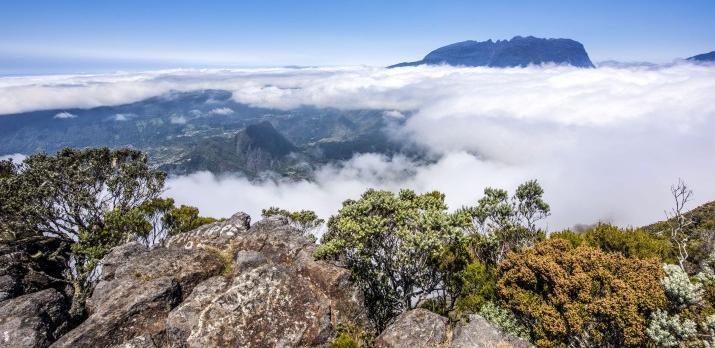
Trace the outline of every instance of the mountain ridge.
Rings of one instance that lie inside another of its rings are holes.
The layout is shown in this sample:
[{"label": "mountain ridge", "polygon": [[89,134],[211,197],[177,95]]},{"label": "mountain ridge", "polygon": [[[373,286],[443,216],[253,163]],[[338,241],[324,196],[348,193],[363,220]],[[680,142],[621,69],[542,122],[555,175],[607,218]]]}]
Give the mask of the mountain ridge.
[{"label": "mountain ridge", "polygon": [[387,67],[392,68],[409,66],[446,64],[457,66],[517,67],[524,67],[534,64],[538,65],[551,63],[564,64],[585,68],[595,68],[581,42],[570,39],[556,38],[538,38],[531,36],[524,37],[516,36],[509,40],[497,40],[477,41],[471,40],[463,41],[444,46],[432,51],[419,61],[398,63]]}]

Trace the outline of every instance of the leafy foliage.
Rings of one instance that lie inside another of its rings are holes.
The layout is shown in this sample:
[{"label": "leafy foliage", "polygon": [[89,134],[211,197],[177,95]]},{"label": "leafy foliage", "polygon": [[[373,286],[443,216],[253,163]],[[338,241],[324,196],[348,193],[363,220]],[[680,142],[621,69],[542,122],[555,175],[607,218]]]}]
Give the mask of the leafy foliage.
[{"label": "leafy foliage", "polygon": [[497,288],[496,284],[498,277],[496,268],[485,264],[478,260],[475,260],[467,265],[463,270],[455,274],[451,279],[453,283],[452,287],[456,296],[455,311],[454,316],[459,317],[465,314],[474,313],[478,312],[486,304],[497,300]]},{"label": "leafy foliage", "polygon": [[267,218],[271,216],[282,216],[290,219],[296,226],[296,227],[305,232],[309,232],[318,228],[324,224],[325,220],[319,218],[315,212],[310,210],[302,210],[294,212],[291,212],[287,210],[276,207],[270,207],[262,210],[262,217]]},{"label": "leafy foliage", "polygon": [[665,274],[662,280],[662,284],[670,303],[674,304],[676,308],[682,309],[689,306],[701,303],[703,295],[702,284],[691,282],[688,276],[678,265],[667,264],[663,267]]},{"label": "leafy foliage", "polygon": [[165,174],[149,168],[146,156],[139,151],[128,149],[110,150],[106,148],[81,150],[65,149],[52,156],[42,153],[30,156],[21,164],[15,167],[12,174],[0,182],[0,197],[4,203],[0,224],[10,231],[15,231],[15,237],[21,234],[30,235],[48,234],[70,241],[75,239],[80,232],[89,233],[101,230],[105,227],[105,213],[116,209],[125,212],[147,201],[158,197],[164,185]]},{"label": "leafy foliage", "polygon": [[198,208],[190,206],[182,205],[178,207],[173,207],[173,200],[171,200],[171,208],[167,210],[165,215],[163,216],[162,221],[164,227],[169,236],[173,236],[182,233],[190,231],[204,225],[218,221],[217,219],[209,217],[200,216]]},{"label": "leafy foliage", "polygon": [[329,346],[329,348],[358,348],[371,347],[371,343],[374,336],[372,332],[352,323],[338,323],[336,330],[336,336]]},{"label": "leafy foliage", "polygon": [[583,245],[575,247],[565,240],[555,239],[539,243],[535,248],[510,254],[500,267],[501,276],[498,282],[500,300],[504,307],[515,313],[520,320],[529,326],[537,345],[548,347],[571,346],[639,346],[644,345],[646,322],[652,312],[664,306],[665,296],[659,282],[663,273],[659,261],[652,259],[630,259],[616,253],[605,253],[599,249]]},{"label": "leafy foliage", "polygon": [[666,261],[672,261],[672,246],[667,238],[655,236],[643,230],[630,228],[622,229],[609,224],[598,223],[595,227],[579,232],[575,232],[567,230],[551,234],[550,238],[555,238],[568,240],[575,246],[583,244],[590,246],[595,247],[607,252],[617,252],[627,257],[646,258],[656,258]]},{"label": "leafy foliage", "polygon": [[527,328],[517,320],[513,313],[496,305],[492,302],[486,302],[479,311],[479,314],[487,320],[507,333],[524,339],[529,341],[530,336],[528,328]]},{"label": "leafy foliage", "polygon": [[462,241],[461,229],[469,224],[469,217],[463,214],[448,214],[443,195],[437,191],[419,195],[410,190],[403,190],[397,195],[387,191],[367,190],[358,201],[351,200],[345,201],[338,214],[329,220],[328,229],[315,253],[316,258],[339,261],[351,269],[357,284],[363,289],[373,322],[379,328],[384,328],[389,321],[403,310],[414,308],[421,301],[433,295],[447,297],[450,291],[444,266],[439,265],[438,256],[451,247],[458,246]]},{"label": "leafy foliage", "polygon": [[646,331],[648,336],[655,345],[659,347],[677,347],[686,342],[691,340],[696,337],[697,331],[697,327],[696,323],[688,319],[681,320],[679,315],[670,316],[666,311],[658,310],[652,314],[651,322]]},{"label": "leafy foliage", "polygon": [[32,155],[19,165],[6,160],[0,163],[0,230],[3,239],[16,239],[44,235],[55,237],[71,247],[71,256],[65,276],[74,288],[72,307],[72,316],[79,317],[83,316],[84,300],[93,288],[93,275],[100,260],[114,247],[126,241],[136,238],[151,246],[166,235],[185,231],[215,220],[199,217],[197,208],[183,206],[176,208],[172,199],[158,198],[164,186],[165,173],[150,168],[146,156],[141,152],[130,149],[111,150],[107,148],[83,150],[65,149],[52,156],[43,153]]},{"label": "leafy foliage", "polygon": [[465,208],[473,217],[474,228],[477,232],[473,237],[472,243],[480,260],[492,264],[499,264],[509,251],[530,247],[544,238],[544,233],[535,225],[538,221],[547,217],[550,213],[550,207],[543,199],[543,190],[536,180],[523,183],[518,187],[513,196],[509,197],[508,192],[502,189],[486,188],[484,192],[484,197],[479,200],[477,207]]}]

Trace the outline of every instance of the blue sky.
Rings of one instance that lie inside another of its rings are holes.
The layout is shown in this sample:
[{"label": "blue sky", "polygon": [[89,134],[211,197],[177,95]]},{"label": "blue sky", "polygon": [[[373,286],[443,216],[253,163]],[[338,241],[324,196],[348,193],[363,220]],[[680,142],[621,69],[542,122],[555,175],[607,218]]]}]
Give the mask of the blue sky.
[{"label": "blue sky", "polygon": [[340,65],[349,64],[384,65],[407,60],[417,60],[433,49],[448,43],[465,40],[507,39],[517,35],[573,38],[583,43],[594,61],[609,60],[667,62],[677,58],[715,50],[715,0],[649,1],[427,1],[313,0],[291,1],[133,1],[4,1],[0,2],[0,74],[133,70],[178,67],[307,65]]}]

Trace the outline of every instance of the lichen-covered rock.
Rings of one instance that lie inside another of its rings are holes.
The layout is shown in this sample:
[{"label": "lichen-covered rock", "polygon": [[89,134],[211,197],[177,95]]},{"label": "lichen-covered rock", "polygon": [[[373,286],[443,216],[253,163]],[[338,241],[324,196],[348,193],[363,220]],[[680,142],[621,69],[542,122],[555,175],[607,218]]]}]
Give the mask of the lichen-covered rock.
[{"label": "lichen-covered rock", "polygon": [[468,321],[461,322],[455,326],[452,337],[450,348],[489,348],[493,347],[510,348],[527,348],[534,347],[530,343],[520,338],[505,333],[491,324],[484,318],[475,314],[469,316]]},{"label": "lichen-covered rock", "polygon": [[160,247],[150,250],[136,243],[129,243],[110,252],[103,260],[102,275],[87,303],[87,309],[90,316],[77,327],[55,342],[54,347],[90,347],[118,345],[143,335],[162,341],[165,331],[165,321],[168,313],[190,294],[196,284],[221,272],[225,266],[217,256],[202,248],[186,250]]},{"label": "lichen-covered rock", "polygon": [[215,223],[169,238],[163,246],[149,249],[137,243],[129,243],[114,249],[103,259],[98,283],[87,302],[89,318],[54,343],[53,347],[218,347],[229,346],[252,347],[325,347],[334,336],[338,323],[347,323],[369,326],[360,293],[351,283],[349,271],[312,258],[315,243],[283,218],[269,218],[251,227],[247,214],[239,213],[226,220]]},{"label": "lichen-covered rock", "polygon": [[424,309],[416,309],[406,312],[397,317],[394,322],[385,329],[377,338],[375,344],[377,348],[417,348],[438,347],[444,345],[448,338],[448,319],[444,317]]},{"label": "lichen-covered rock", "polygon": [[0,303],[0,347],[47,347],[66,330],[68,317],[68,309],[64,296],[54,289],[48,289],[20,296]]},{"label": "lichen-covered rock", "polygon": [[334,335],[335,328],[340,321],[367,325],[366,315],[359,292],[350,284],[348,270],[313,260],[314,243],[282,218],[269,218],[258,223],[249,230],[238,234],[230,243],[236,251],[233,273],[228,276],[212,278],[197,286],[189,297],[170,314],[167,323],[167,335],[171,346],[204,347],[230,346],[251,347],[314,347],[327,345]]}]

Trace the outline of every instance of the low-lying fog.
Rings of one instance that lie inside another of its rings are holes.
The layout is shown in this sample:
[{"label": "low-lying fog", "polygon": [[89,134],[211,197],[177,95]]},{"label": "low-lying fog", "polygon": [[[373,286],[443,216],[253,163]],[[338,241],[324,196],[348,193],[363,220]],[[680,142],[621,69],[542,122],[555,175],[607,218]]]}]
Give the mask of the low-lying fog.
[{"label": "low-lying fog", "polygon": [[715,198],[715,66],[681,64],[661,67],[579,69],[555,66],[506,69],[435,67],[391,69],[362,67],[232,70],[179,70],[129,74],[33,76],[0,78],[0,114],[42,109],[115,105],[139,100],[173,90],[224,89],[231,91],[236,101],[257,106],[287,109],[305,105],[345,109],[370,108],[385,110],[386,117],[402,117],[403,111],[413,113],[404,125],[388,130],[393,137],[423,147],[440,159],[430,164],[418,164],[400,156],[389,158],[374,154],[359,155],[348,161],[320,168],[313,182],[270,181],[255,183],[238,176],[216,177],[208,172],[169,179],[167,194],[182,203],[198,206],[205,215],[227,216],[241,209],[257,217],[261,209],[273,205],[289,209],[314,209],[324,218],[336,212],[343,200],[356,197],[369,187],[397,190],[405,186],[419,191],[438,190],[445,192],[451,208],[474,203],[487,185],[512,189],[525,180],[536,178],[542,183],[553,212],[547,223],[550,230],[601,220],[624,225],[640,225],[664,218],[663,211],[670,207],[669,186],[681,177],[696,191],[693,206]]}]

